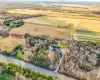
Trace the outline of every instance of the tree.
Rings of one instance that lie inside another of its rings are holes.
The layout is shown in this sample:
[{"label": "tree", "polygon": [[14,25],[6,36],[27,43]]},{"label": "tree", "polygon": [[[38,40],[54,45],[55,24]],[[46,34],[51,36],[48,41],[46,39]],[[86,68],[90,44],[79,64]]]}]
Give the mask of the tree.
[{"label": "tree", "polygon": [[30,36],[29,33],[25,33],[24,36],[26,38]]},{"label": "tree", "polygon": [[74,24],[72,23],[68,23],[67,28],[69,28],[73,29],[74,28]]},{"label": "tree", "polygon": [[19,50],[17,55],[16,58],[20,59],[24,59],[24,54]]}]

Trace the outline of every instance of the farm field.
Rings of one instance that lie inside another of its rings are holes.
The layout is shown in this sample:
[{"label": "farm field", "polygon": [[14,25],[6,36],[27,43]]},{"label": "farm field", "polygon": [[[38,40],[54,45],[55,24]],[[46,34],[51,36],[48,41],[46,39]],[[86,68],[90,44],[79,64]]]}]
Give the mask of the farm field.
[{"label": "farm field", "polygon": [[100,36],[100,32],[95,32],[91,31],[81,30],[76,29],[76,32],[79,34],[85,34],[95,36]]},{"label": "farm field", "polygon": [[43,17],[38,17],[26,19],[23,20],[27,23],[33,24],[31,23],[35,24],[46,25],[53,27],[58,27],[58,25],[62,27],[65,27],[68,23],[65,18],[56,18],[52,17],[42,16]]},{"label": "farm field", "polygon": [[32,24],[37,24],[46,25],[58,27],[58,25],[62,27],[68,26],[66,25],[69,23],[71,23],[75,25],[76,29],[85,30],[89,31],[100,32],[100,28],[99,24],[100,26],[100,21],[99,20],[95,20],[81,19],[67,18],[60,18],[48,17],[44,16],[42,17],[38,17],[34,18],[26,19],[24,21],[31,24],[34,23]]},{"label": "farm field", "polygon": [[76,30],[76,36],[78,40],[87,41],[100,41],[100,32],[96,32],[83,30]]},{"label": "farm field", "polygon": [[[100,21],[99,17],[100,19],[100,16],[94,15],[95,16],[87,14],[85,13],[86,14],[82,13],[84,14],[79,14],[78,12],[74,13],[66,12],[68,13],[56,12],[52,12],[51,10],[47,10],[45,11],[41,10],[27,9],[10,9],[12,10],[8,10],[7,13],[16,14],[16,13],[19,14],[28,14],[32,15],[36,14],[40,14],[50,17],[58,17],[69,18],[73,18],[86,19],[97,19],[98,20],[99,19]],[[70,10],[72,10],[71,8]],[[75,9],[74,11],[76,11]]]},{"label": "farm field", "polygon": [[63,28],[64,26],[65,28],[67,24],[71,22],[75,25],[75,27],[78,41],[79,40],[83,40],[92,41],[90,40],[95,41],[100,41],[100,25],[99,27],[100,24],[98,20],[97,21],[95,20],[79,19],[65,18],[58,18],[50,17],[42,16],[44,17],[40,17],[32,18],[24,20],[26,23],[33,24],[45,25],[54,27],[58,27],[58,25]]},{"label": "farm field", "polygon": [[42,17],[38,17],[26,19],[24,20],[29,23],[40,24],[45,25],[56,26],[61,25],[62,27],[67,25],[67,23],[73,23],[76,27],[77,29],[86,30],[97,32],[100,32],[100,25],[99,27],[100,23],[99,16],[97,20],[95,17],[85,17],[84,15],[82,19],[82,15],[77,13],[62,13],[58,12],[60,13],[56,12],[47,11],[35,10],[21,9],[12,9],[14,10],[9,10],[6,12],[10,13],[25,14],[32,14],[30,15],[35,14],[41,14],[46,15]]},{"label": "farm field", "polygon": [[77,35],[78,40],[87,41],[100,41],[100,38],[92,37],[85,36],[81,36]]},{"label": "farm field", "polygon": [[3,51],[8,51],[9,52],[13,50],[13,47],[14,49],[17,45],[21,44],[25,44],[25,40],[23,39],[14,38],[10,37],[6,37],[8,38],[4,38],[0,39],[0,49]]},{"label": "farm field", "polygon": [[33,35],[35,34],[36,35],[47,35],[48,36],[60,38],[69,39],[71,38],[71,29],[69,29],[54,27],[44,26],[32,24],[26,24],[22,26],[21,27],[12,29],[11,32],[12,33],[19,34],[19,33],[23,35],[26,33],[29,33]]}]

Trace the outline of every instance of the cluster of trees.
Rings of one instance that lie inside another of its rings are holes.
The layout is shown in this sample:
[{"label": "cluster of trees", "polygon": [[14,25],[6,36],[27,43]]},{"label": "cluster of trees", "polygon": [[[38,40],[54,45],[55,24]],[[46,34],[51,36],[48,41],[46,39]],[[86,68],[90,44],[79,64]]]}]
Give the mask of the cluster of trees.
[{"label": "cluster of trees", "polygon": [[12,15],[12,17],[18,20],[21,19],[25,19],[35,17],[41,17],[43,15],[41,14],[32,15],[26,14],[20,14],[16,15]]},{"label": "cluster of trees", "polygon": [[22,20],[16,20],[13,18],[9,19],[8,19],[4,21],[4,25],[10,27],[8,28],[20,27],[22,25],[24,25],[24,21]]},{"label": "cluster of trees", "polygon": [[[49,47],[51,43],[48,41],[49,42],[42,41],[44,40],[39,41],[39,39],[36,39],[37,41],[34,46],[35,48],[34,52],[35,50],[36,52],[36,54],[33,61],[34,63],[35,64],[42,67],[46,68],[50,68],[49,67],[47,64],[48,59],[48,55]],[[33,45],[32,41],[34,41],[32,38],[31,42]],[[42,42],[43,42],[43,43],[42,44]]]},{"label": "cluster of trees", "polygon": [[[98,41],[99,42],[95,41],[88,41],[88,46],[93,47],[91,48],[97,48],[99,53],[96,53],[97,55],[98,60],[97,65],[98,66],[100,66],[100,52],[98,48],[100,47],[100,42]],[[96,46],[97,46],[98,47],[96,47]]]},{"label": "cluster of trees", "polygon": [[98,46],[96,45],[100,45],[100,42],[98,41],[99,42],[95,41],[89,41],[87,42],[88,46],[93,47]]},{"label": "cluster of trees", "polygon": [[73,29],[75,25],[73,23],[69,23],[65,26],[62,26],[58,25],[59,28],[62,28]]},{"label": "cluster of trees", "polygon": [[19,26],[24,25],[24,21],[22,20],[15,20],[17,21],[12,21],[10,24],[10,28],[17,27],[21,27]]},{"label": "cluster of trees", "polygon": [[42,49],[44,48],[41,49],[38,51],[36,56],[35,56],[33,61],[34,63],[35,64],[42,67],[47,68],[49,69],[49,65],[47,64],[48,58],[48,51],[47,54],[45,50],[47,49]]},{"label": "cluster of trees", "polygon": [[[100,65],[100,42],[96,42],[88,41],[90,42],[86,41],[79,41],[71,40],[73,41],[69,40],[71,41],[67,41],[67,45],[69,49],[69,54],[65,55],[65,58],[64,58],[59,71],[62,73],[66,74],[67,75],[72,76],[79,79],[83,79],[81,80],[85,79],[87,80],[90,75],[92,75],[97,78],[92,80],[96,80],[100,79],[100,78],[99,78],[94,74],[99,74],[98,72]],[[92,72],[96,72],[97,73],[92,73]],[[89,80],[91,80],[90,78]]]},{"label": "cluster of trees", "polygon": [[23,75],[27,78],[31,78],[33,80],[59,80],[59,78],[53,78],[53,77],[48,75],[42,74],[39,72],[32,71],[26,68],[23,68],[17,65],[11,63],[7,64],[6,63],[6,67],[4,63],[0,63],[0,66],[4,67],[4,68],[1,73],[4,74],[8,74],[13,76],[17,75],[16,74],[17,71],[18,73]]},{"label": "cluster of trees", "polygon": [[8,19],[4,20],[4,25],[9,26],[11,25],[9,24],[13,21],[15,21],[15,19],[13,18]]},{"label": "cluster of trees", "polygon": [[[30,47],[32,51],[32,52],[35,56],[33,58],[33,64],[43,67],[48,69],[53,70],[56,68],[56,64],[51,64],[49,60],[50,60],[48,57],[51,50],[50,47],[52,45],[57,45],[58,42],[53,38],[46,36],[31,36],[31,35],[27,33],[23,36],[27,39],[28,43],[29,45],[30,43]],[[59,51],[54,53],[59,53],[56,55],[60,56],[61,54],[61,52]],[[58,58],[55,62],[54,60],[55,63],[59,61],[59,60]],[[52,68],[49,66],[53,65],[53,67]]]}]

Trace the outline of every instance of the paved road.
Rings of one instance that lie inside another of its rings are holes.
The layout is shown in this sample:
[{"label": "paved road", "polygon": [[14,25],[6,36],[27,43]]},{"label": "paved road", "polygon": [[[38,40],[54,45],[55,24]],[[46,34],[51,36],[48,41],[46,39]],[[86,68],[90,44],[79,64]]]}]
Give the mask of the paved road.
[{"label": "paved road", "polygon": [[37,71],[41,72],[41,73],[50,75],[54,77],[57,77],[57,75],[53,72],[49,70],[36,66],[32,64],[28,63],[25,62],[11,57],[5,56],[1,54],[0,55],[0,62],[7,62],[14,63],[22,67],[25,67],[31,69],[29,70]]},{"label": "paved road", "polygon": [[36,66],[32,64],[28,63],[25,62],[11,57],[0,54],[0,62],[8,62],[16,64],[22,67],[25,67],[33,71],[36,71],[41,72],[41,73],[50,75],[54,77],[60,77],[61,80],[77,80],[63,75],[62,75],[49,70]]}]

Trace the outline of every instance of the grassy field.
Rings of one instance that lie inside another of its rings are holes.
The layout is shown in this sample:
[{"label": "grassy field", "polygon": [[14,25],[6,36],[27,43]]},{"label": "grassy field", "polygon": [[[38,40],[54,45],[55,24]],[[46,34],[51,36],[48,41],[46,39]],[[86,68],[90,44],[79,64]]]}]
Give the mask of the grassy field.
[{"label": "grassy field", "polygon": [[21,27],[12,29],[11,32],[12,33],[14,33],[19,34],[19,33],[24,35],[25,33],[29,33],[35,35],[33,34],[38,35],[47,35],[48,36],[60,38],[69,39],[71,38],[71,29],[60,28],[56,27],[52,27],[39,25],[31,24],[26,24],[22,26]]},{"label": "grassy field", "polygon": [[100,38],[89,37],[85,36],[77,36],[78,40],[87,41],[100,41]]},{"label": "grassy field", "polygon": [[0,75],[0,80],[12,80],[16,79],[12,76],[6,74],[4,75]]},{"label": "grassy field", "polygon": [[77,28],[76,33],[81,34],[85,34],[89,35],[100,36],[100,32],[96,32],[84,30],[78,30]]},{"label": "grassy field", "polygon": [[39,24],[51,26],[57,26],[58,28],[58,25],[62,27],[66,27],[68,23],[70,23],[75,24],[73,25],[77,28],[75,29],[85,30],[89,31],[100,32],[100,28],[99,24],[100,26],[100,21],[98,20],[94,20],[82,19],[68,18],[57,18],[44,16],[42,17],[38,17],[34,18],[26,19],[23,21],[30,23]]},{"label": "grassy field", "polygon": [[[45,15],[49,17],[57,17],[70,18],[74,18],[87,19],[87,18],[90,19],[99,19],[100,21],[99,17],[100,19],[100,16],[95,15],[87,13],[89,11],[85,11],[79,8],[78,10],[82,11],[81,12],[81,14],[79,14],[79,11],[78,13],[76,9],[73,10],[69,8],[69,10],[76,11],[76,13],[72,13],[68,12],[64,13],[60,12],[53,12],[49,10],[44,11],[40,10],[36,10],[32,9],[33,10],[25,9],[12,9],[7,11],[8,13],[12,13],[16,14],[14,13],[21,14],[30,14],[31,15],[36,14],[40,14]],[[84,12],[85,12],[85,13],[84,14]],[[83,14],[82,15],[82,13],[83,13]]]},{"label": "grassy field", "polygon": [[[99,11],[100,7],[100,6],[93,6],[85,5],[87,6],[81,5],[67,5],[61,4],[63,5],[58,5],[62,8],[67,10],[68,12],[64,13],[60,12],[53,12],[49,10],[49,11],[36,10],[22,9],[15,9],[9,10],[6,12],[14,14],[16,13],[19,14],[31,14],[29,15],[36,14],[42,14],[46,16],[31,18],[23,20],[28,24],[23,25],[25,26],[24,27],[17,29],[16,29],[11,32],[18,33],[23,33],[28,32],[34,34],[32,33],[38,34],[49,35],[55,37],[65,38],[69,38],[69,35],[71,38],[71,31],[67,30],[69,29],[64,29],[62,30],[57,28],[58,26],[59,24],[59,26],[64,28],[70,23],[74,25],[74,29],[76,29],[77,38],[80,40],[96,40],[98,41],[100,37],[100,16],[96,14],[92,14],[91,10],[92,11]],[[55,28],[48,28],[50,27],[57,27]],[[75,11],[72,13],[69,11]],[[23,31],[23,32],[20,30],[21,28]],[[38,27],[35,26],[38,25]]]},{"label": "grassy field", "polygon": [[0,39],[0,48],[2,51],[6,51],[5,50],[9,52],[12,50],[13,50],[13,47],[14,49],[17,45],[22,44],[24,45],[25,44],[25,40],[23,39],[14,38],[10,37],[6,37],[8,38],[4,38]]},{"label": "grassy field", "polygon": [[76,30],[76,35],[78,40],[89,41],[100,41],[100,32],[96,32],[83,30]]},{"label": "grassy field", "polygon": [[39,24],[48,26],[46,25],[51,26],[59,27],[58,26],[58,25],[62,27],[63,27],[67,26],[68,22],[67,23],[66,19],[62,18],[57,18],[44,16],[42,17],[38,17],[26,19],[24,21],[28,23]]},{"label": "grassy field", "polygon": [[56,12],[47,11],[35,10],[21,9],[12,9],[14,10],[9,10],[6,12],[11,13],[15,14],[13,13],[23,14],[42,14],[46,16],[33,18],[27,19],[24,20],[29,23],[39,24],[51,26],[56,26],[61,25],[62,27],[68,25],[66,24],[70,23],[74,24],[77,29],[86,30],[97,32],[100,32],[100,20],[99,16],[97,20],[95,17],[91,17],[81,16],[84,14],[72,13],[64,13],[58,12],[60,13]]}]

